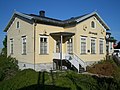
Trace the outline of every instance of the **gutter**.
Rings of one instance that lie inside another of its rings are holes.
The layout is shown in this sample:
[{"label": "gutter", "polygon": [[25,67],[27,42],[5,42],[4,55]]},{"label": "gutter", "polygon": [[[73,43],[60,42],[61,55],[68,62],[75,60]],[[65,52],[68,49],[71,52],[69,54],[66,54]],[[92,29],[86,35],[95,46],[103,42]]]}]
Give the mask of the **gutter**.
[{"label": "gutter", "polygon": [[33,33],[34,37],[33,35],[34,41],[33,40],[34,45],[33,50],[34,48],[33,52],[34,56],[33,55],[34,63],[34,71],[35,69],[35,45],[36,39],[35,41],[36,35],[36,24],[37,26],[36,21],[34,21],[33,26]]}]

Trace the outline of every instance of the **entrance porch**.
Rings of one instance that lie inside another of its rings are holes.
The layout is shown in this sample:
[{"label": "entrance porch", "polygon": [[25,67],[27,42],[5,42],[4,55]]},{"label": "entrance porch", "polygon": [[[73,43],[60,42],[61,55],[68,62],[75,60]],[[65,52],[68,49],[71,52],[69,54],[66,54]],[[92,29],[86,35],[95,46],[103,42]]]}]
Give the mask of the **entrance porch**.
[{"label": "entrance porch", "polygon": [[[67,32],[57,32],[53,33],[50,33],[50,34],[55,41],[56,41],[56,49],[54,54],[53,59],[60,59],[61,61],[61,65],[60,63],[61,68],[60,68],[62,71],[62,60],[65,59],[65,53],[63,56],[63,53],[62,44],[66,42],[67,40],[68,42],[70,38],[75,35],[75,33]],[[70,46],[69,51],[72,51],[73,49],[72,45],[73,47],[72,43],[72,42],[68,44],[70,45],[71,43],[71,48]]]}]

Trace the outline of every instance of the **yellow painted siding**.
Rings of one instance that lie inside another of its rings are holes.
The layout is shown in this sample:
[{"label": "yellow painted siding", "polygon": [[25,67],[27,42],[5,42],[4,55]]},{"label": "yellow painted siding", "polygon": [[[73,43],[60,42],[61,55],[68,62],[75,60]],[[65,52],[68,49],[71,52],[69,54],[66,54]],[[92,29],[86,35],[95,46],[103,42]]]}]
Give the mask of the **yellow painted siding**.
[{"label": "yellow painted siding", "polygon": [[[7,54],[9,57],[10,53],[10,39],[13,38],[14,42],[13,49],[14,47],[13,55],[10,56],[14,57],[21,62],[33,63],[33,59],[34,61],[33,56],[33,50],[34,52],[33,47],[33,38],[34,40],[33,35],[33,24],[31,24],[21,19],[17,18],[15,18],[15,19],[11,25],[7,33],[7,43],[8,47],[7,50]],[[22,36],[27,36],[27,55],[22,55]],[[16,29],[16,23],[18,20],[20,24],[20,28],[18,29]]]},{"label": "yellow painted siding", "polygon": [[[104,58],[106,54],[106,43],[105,41],[106,31],[103,27],[95,17],[92,17],[82,22],[77,24],[76,26],[68,27],[64,28],[56,26],[41,24],[36,24],[35,29],[35,62],[36,64],[41,63],[49,63],[53,62],[53,55],[55,52],[55,41],[50,35],[50,33],[63,32],[71,32],[76,34],[72,37],[73,39],[73,53],[76,53],[79,57],[80,58],[85,61],[98,61]],[[14,57],[20,61],[34,64],[34,25],[27,22],[18,18],[16,18],[10,27],[7,33],[8,37],[7,36],[8,40],[7,42],[8,48],[8,57],[10,54],[10,41],[9,41],[12,37],[14,40],[14,54],[11,56]],[[87,40],[87,51],[90,50],[91,46],[90,45],[91,41],[90,43],[92,37],[96,38],[96,54],[87,53],[86,55],[81,55],[80,52],[81,48],[80,47],[80,37],[82,36],[86,36]],[[45,31],[47,36],[48,34],[48,47],[49,51],[47,55],[41,55],[40,52],[40,34],[45,34]],[[22,55],[22,36],[27,36],[27,55]],[[99,51],[99,39],[102,39],[100,38],[104,39],[104,54],[100,54]],[[67,53],[67,42],[66,42],[62,44],[62,47],[63,53]],[[96,23],[96,27],[94,30],[90,25],[91,21],[93,21]],[[20,29],[16,29],[16,22],[19,21],[20,23]],[[97,33],[97,35],[90,34],[90,32],[95,33]],[[84,29],[84,25],[85,26],[87,27],[85,31]]]},{"label": "yellow painted siding", "polygon": [[[49,37],[49,54],[47,55],[40,55],[39,51],[40,49],[39,42],[40,34],[44,34],[45,30],[47,33],[47,35],[51,34],[49,33],[60,32],[71,32],[76,34],[72,37],[73,39],[73,53],[76,53],[82,60],[87,61],[98,61],[105,58],[106,52],[106,44],[105,39],[106,31],[103,27],[95,17],[92,17],[80,23],[73,27],[64,28],[60,27],[54,26],[49,25],[37,24],[36,33],[36,63],[45,63],[52,62],[53,58],[53,54],[55,49],[55,40],[50,36],[47,37]],[[82,36],[86,36],[87,38],[87,50],[90,50],[91,38],[94,37],[96,38],[96,54],[87,53],[86,55],[81,55],[80,52],[81,48],[80,47],[80,37]],[[104,39],[104,54],[100,54],[99,51],[99,41],[101,38]],[[62,50],[63,53],[67,53],[67,42],[66,42],[62,44],[62,48],[63,52]],[[92,20],[93,21],[96,23],[96,27],[95,29],[91,28],[90,24]],[[89,34],[89,32],[93,32],[98,34],[97,35]],[[86,30],[83,30],[84,25],[88,27],[87,28]]]},{"label": "yellow painted siding", "polygon": [[[77,29],[76,31],[76,26],[72,27],[70,27],[64,28],[64,32],[67,32],[76,33]],[[75,35],[71,37],[73,41],[73,52],[75,52],[76,51],[74,45],[76,45],[76,40],[75,42],[76,38],[75,36],[77,35]],[[64,49],[64,53],[67,53],[67,42],[63,43],[65,44]]]},{"label": "yellow painted siding", "polygon": [[[76,39],[75,42],[79,43],[75,45],[75,52],[78,56],[79,55],[80,58],[85,61],[98,61],[104,58],[106,54],[106,45],[105,38],[106,32],[104,28],[103,28],[95,17],[92,17],[82,22],[76,26],[77,30],[75,31],[77,31],[75,35]],[[80,37],[82,36],[86,36],[87,42],[87,51],[90,50],[91,52],[91,38],[96,38],[96,54],[87,53],[86,55],[81,55],[80,52],[81,48],[80,47]],[[104,54],[100,54],[99,51],[99,40],[100,38],[104,39]],[[96,24],[96,26],[93,30],[93,27],[92,29],[90,25],[91,21],[94,21]],[[96,33],[98,34],[96,35],[90,34],[89,32]],[[87,26],[87,29],[85,30],[82,28],[85,26]]]},{"label": "yellow painted siding", "polygon": [[[36,59],[36,63],[48,63],[53,62],[53,55],[55,51],[54,52],[55,45],[54,47],[55,41],[50,35],[48,34],[56,32],[62,32],[63,30],[63,28],[61,27],[53,26],[49,25],[37,24],[36,29],[36,52],[35,50],[36,56],[35,55]],[[45,34],[49,35],[48,37],[49,43],[48,41],[49,45],[49,51],[48,55],[41,55],[40,52],[40,41],[39,43],[40,34],[44,34],[45,30],[47,33]]]}]

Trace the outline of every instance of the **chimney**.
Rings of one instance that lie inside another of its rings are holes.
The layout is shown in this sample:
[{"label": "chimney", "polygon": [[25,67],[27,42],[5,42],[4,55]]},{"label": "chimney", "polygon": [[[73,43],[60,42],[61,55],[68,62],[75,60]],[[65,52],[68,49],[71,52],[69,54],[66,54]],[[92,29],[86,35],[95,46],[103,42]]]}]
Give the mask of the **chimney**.
[{"label": "chimney", "polygon": [[39,10],[39,14],[41,17],[45,17],[45,11],[41,10],[40,12]]}]

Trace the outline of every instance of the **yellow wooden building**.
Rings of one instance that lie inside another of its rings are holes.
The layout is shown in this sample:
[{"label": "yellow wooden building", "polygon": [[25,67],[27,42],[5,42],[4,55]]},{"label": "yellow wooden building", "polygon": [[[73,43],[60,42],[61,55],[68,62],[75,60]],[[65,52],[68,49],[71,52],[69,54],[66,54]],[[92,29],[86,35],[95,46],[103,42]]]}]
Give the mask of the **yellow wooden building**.
[{"label": "yellow wooden building", "polygon": [[38,71],[41,70],[46,70],[48,71],[52,69],[61,69],[60,66],[62,66],[62,69],[75,69],[79,72],[82,67],[85,71],[86,70],[86,66],[99,61],[105,58],[106,54],[106,41],[105,36],[106,38],[106,31],[110,29],[107,25],[98,14],[97,12],[94,12],[80,16],[71,18],[66,20],[59,20],[51,18],[45,16],[45,11],[41,11],[40,10],[39,15],[31,14],[27,14],[18,12],[14,12],[11,19],[10,20],[4,31],[7,32],[7,55],[10,56],[14,57],[18,60],[18,64],[20,68],[20,69],[31,68],[32,68]]}]

